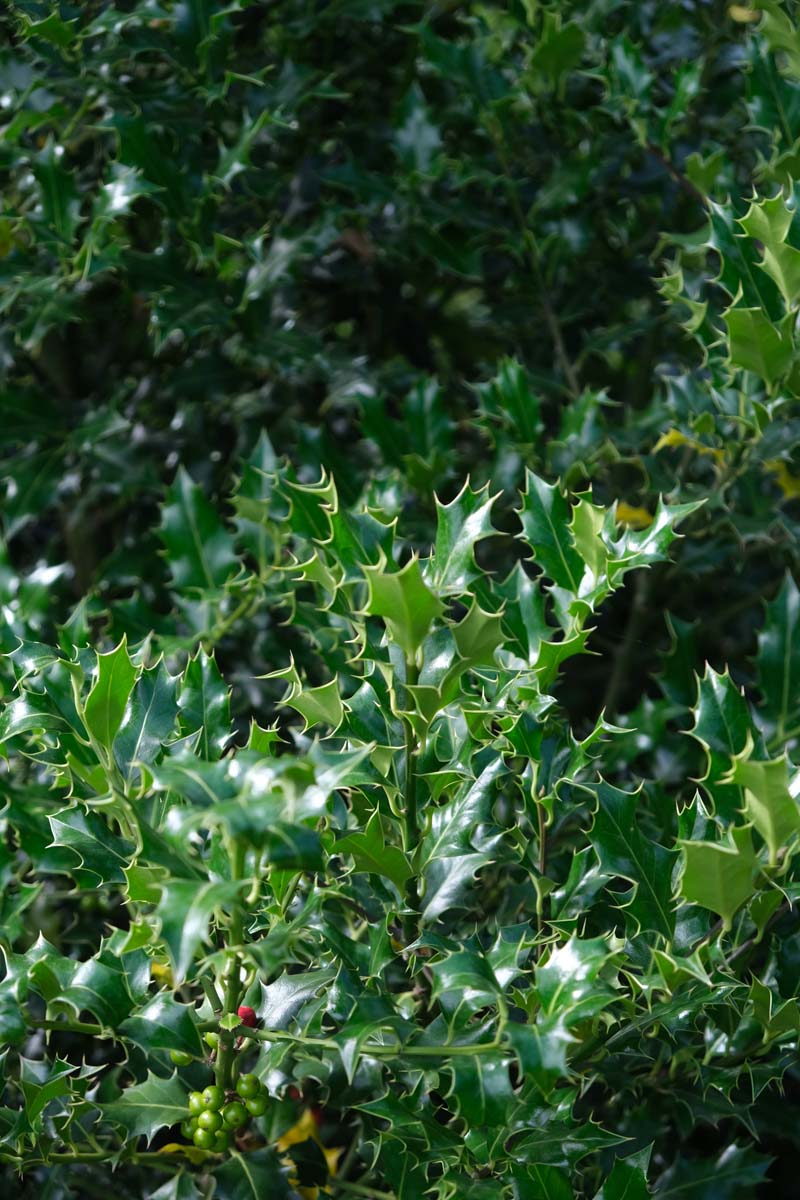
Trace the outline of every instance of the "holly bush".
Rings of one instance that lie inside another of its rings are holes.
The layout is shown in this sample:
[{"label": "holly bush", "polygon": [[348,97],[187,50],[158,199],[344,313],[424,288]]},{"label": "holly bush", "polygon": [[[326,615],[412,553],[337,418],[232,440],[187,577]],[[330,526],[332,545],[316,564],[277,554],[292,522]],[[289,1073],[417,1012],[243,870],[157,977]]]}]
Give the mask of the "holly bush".
[{"label": "holly bush", "polygon": [[793,1193],[800,1022],[800,649],[799,172],[800,38],[790,5],[602,0],[459,4],[393,0],[13,1],[0,13],[0,458],[5,489],[0,577],[0,755],[2,915],[0,1169],[13,1195],[168,1200],[344,1197],[535,1200],[741,1200]]}]

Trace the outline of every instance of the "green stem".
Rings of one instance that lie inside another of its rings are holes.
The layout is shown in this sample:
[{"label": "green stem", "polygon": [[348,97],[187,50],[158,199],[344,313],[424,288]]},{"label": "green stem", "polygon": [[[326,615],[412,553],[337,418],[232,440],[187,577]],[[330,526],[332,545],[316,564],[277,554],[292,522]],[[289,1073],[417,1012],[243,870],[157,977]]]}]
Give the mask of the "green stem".
[{"label": "green stem", "polygon": [[[424,1057],[444,1058],[476,1055],[495,1052],[503,1048],[503,1042],[498,1038],[491,1042],[477,1043],[469,1045],[451,1045],[443,1044],[426,1046],[397,1043],[389,1044],[378,1044],[370,1043],[363,1045],[362,1052],[372,1057],[383,1057],[387,1058],[405,1055]],[[234,1032],[236,1036],[264,1042],[285,1041],[320,1049],[339,1050],[339,1043],[331,1038],[319,1038],[302,1035],[280,1030],[259,1030],[244,1026],[240,1026]]]},{"label": "green stem", "polygon": [[110,1038],[115,1036],[112,1031],[99,1024],[94,1024],[71,1019],[55,1020],[46,1020],[28,1019],[27,1024],[32,1028],[62,1032],[70,1032],[104,1038]]},{"label": "green stem", "polygon": [[[418,835],[418,826],[415,754],[416,750],[416,741],[413,728],[410,721],[406,721],[404,726],[405,732],[405,772],[404,795],[404,839],[406,852],[411,853],[415,849]],[[406,667],[406,679],[408,688],[414,686],[418,683],[419,671],[415,662],[407,662]]]},{"label": "green stem", "polygon": [[540,875],[544,876],[546,872],[546,853],[547,849],[546,836],[546,813],[544,807],[541,801],[537,801],[538,833],[539,837],[538,860],[537,866]]},{"label": "green stem", "polygon": [[[413,855],[417,847],[419,838],[416,763],[417,747],[415,735],[411,721],[404,722],[405,741],[404,820],[403,840],[406,854]],[[409,908],[415,913],[419,908],[419,894],[416,876],[413,872],[406,886],[406,897]],[[415,662],[409,661],[406,665],[406,682],[408,687],[416,686],[419,676],[419,670]],[[407,942],[414,941],[417,935],[416,925],[412,917],[404,922]]]},{"label": "green stem", "polygon": [[344,1180],[337,1179],[332,1182],[334,1182],[336,1191],[342,1191],[354,1195],[368,1198],[368,1200],[396,1200],[395,1194],[393,1193],[376,1190],[375,1188]]},{"label": "green stem", "polygon": [[[33,1161],[68,1163],[110,1162],[115,1159],[115,1152],[110,1148],[97,1151],[76,1151],[51,1153],[39,1160],[34,1159]],[[174,1163],[170,1161],[170,1156],[162,1151],[141,1151],[126,1155],[123,1161],[137,1163],[146,1162],[150,1165],[159,1165],[169,1172],[173,1169]]]},{"label": "green stem", "polygon": [[207,653],[216,645],[239,620],[249,616],[260,596],[260,590],[258,585],[264,585],[270,573],[270,570],[264,575],[254,576],[253,581],[246,589],[244,597],[228,616],[220,621],[206,634],[200,638]]},{"label": "green stem", "polygon": [[213,1012],[221,1016],[223,1009],[222,1001],[212,980],[207,976],[201,976],[200,982]]},{"label": "green stem", "polygon": [[[237,898],[232,908],[229,927],[229,944],[227,950],[227,960],[223,976],[223,1015],[234,1014],[238,1008],[241,992],[239,951],[244,939],[242,903]],[[231,1030],[219,1029],[220,1039],[215,1075],[216,1084],[226,1092],[231,1086],[235,1043],[235,1035]],[[231,879],[237,881],[243,877],[245,861],[245,848],[241,839],[235,839],[230,849]]]}]

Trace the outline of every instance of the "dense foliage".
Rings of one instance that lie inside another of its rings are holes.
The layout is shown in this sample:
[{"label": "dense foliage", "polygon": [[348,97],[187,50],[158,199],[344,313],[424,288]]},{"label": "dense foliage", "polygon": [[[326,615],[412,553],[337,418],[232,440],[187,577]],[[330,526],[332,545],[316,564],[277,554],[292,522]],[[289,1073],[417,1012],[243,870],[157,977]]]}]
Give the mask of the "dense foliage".
[{"label": "dense foliage", "polygon": [[528,1200],[740,1199],[793,1193],[798,1142],[800,740],[800,359],[796,329],[800,300],[800,39],[789,5],[607,0],[455,4],[386,0],[13,1],[0,14],[0,456],[5,484],[1,586],[2,918],[0,1163],[12,1195],[170,1200],[338,1196]]}]

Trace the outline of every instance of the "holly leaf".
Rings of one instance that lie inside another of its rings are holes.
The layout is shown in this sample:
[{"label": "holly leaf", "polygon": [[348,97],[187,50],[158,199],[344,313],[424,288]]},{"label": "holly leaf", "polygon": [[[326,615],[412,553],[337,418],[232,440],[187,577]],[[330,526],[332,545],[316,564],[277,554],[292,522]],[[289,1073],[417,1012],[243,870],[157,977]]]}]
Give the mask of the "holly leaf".
[{"label": "holly leaf", "polygon": [[779,851],[794,841],[800,831],[800,808],[790,790],[789,781],[789,766],[786,758],[760,762],[749,758],[750,744],[744,754],[734,759],[730,777],[745,790],[745,813],[766,843],[769,851],[770,865],[776,865]]},{"label": "holly leaf", "polygon": [[176,1073],[165,1080],[149,1072],[145,1082],[132,1085],[122,1092],[120,1099],[100,1106],[104,1119],[123,1127],[130,1138],[144,1137],[149,1143],[161,1128],[174,1126],[187,1117],[188,1109],[187,1094]]},{"label": "holly leaf", "polygon": [[706,750],[706,772],[701,781],[712,809],[729,821],[733,821],[741,803],[741,790],[730,783],[730,759],[744,749],[752,726],[749,708],[742,694],[735,686],[728,673],[718,674],[707,663],[704,675],[697,678],[697,698],[693,709],[694,725],[690,733]]},{"label": "holly leaf", "polygon": [[489,763],[477,779],[466,782],[451,800],[434,809],[429,828],[422,840],[419,852],[421,875],[424,881],[422,916],[427,923],[459,903],[472,883],[476,871],[491,860],[490,843],[480,837],[481,829],[490,819],[496,781],[504,770],[502,759],[498,756]]},{"label": "holly leaf", "polygon": [[466,482],[458,495],[448,504],[443,504],[436,497],[437,529],[434,552],[425,565],[425,579],[438,596],[462,594],[479,575],[474,556],[474,548],[477,542],[496,533],[491,523],[491,510],[497,496],[488,496],[488,485],[475,493]]},{"label": "holly leaf", "polygon": [[777,738],[782,741],[786,738],[789,727],[794,727],[800,718],[800,592],[791,574],[787,573],[777,597],[766,606],[764,626],[759,634],[757,659],[758,681],[763,699],[762,710]]},{"label": "holly leaf", "polygon": [[162,661],[151,669],[142,672],[129,699],[123,718],[113,744],[113,753],[118,765],[125,775],[130,778],[137,764],[148,764],[153,762],[161,751],[163,743],[173,731],[178,710],[176,697],[177,678],[169,675]]},{"label": "holly leaf", "polygon": [[519,362],[513,359],[506,358],[500,361],[497,373],[490,381],[475,386],[480,414],[491,421],[504,426],[512,432],[515,442],[530,445],[536,444],[542,431],[541,408],[539,397],[531,390],[525,369]]},{"label": "holly leaf", "polygon": [[620,906],[632,918],[637,930],[655,931],[670,939],[674,929],[674,916],[671,898],[671,876],[674,854],[659,844],[644,837],[637,825],[637,794],[626,793],[602,781],[593,788],[598,801],[590,836],[602,868],[607,875],[625,878],[634,885],[628,900]]},{"label": "holly leaf", "polygon": [[452,626],[452,633],[459,656],[463,661],[460,665],[461,669],[472,666],[493,664],[496,650],[505,642],[502,615],[483,611],[478,602],[474,597],[467,614],[456,624]]},{"label": "holly leaf", "polygon": [[532,550],[535,559],[547,577],[560,587],[574,594],[578,593],[583,572],[583,563],[575,548],[569,528],[570,508],[559,488],[546,482],[527,470],[526,475],[526,486],[519,515],[522,526],[522,537]]},{"label": "holly leaf", "polygon": [[58,145],[49,136],[42,150],[32,158],[33,173],[39,186],[41,201],[41,213],[48,234],[52,233],[63,249],[68,249],[72,246],[76,230],[80,220],[80,201],[73,173],[67,170],[63,164],[63,146]]},{"label": "holly leaf", "polygon": [[166,549],[173,583],[176,589],[201,591],[219,589],[234,572],[238,565],[232,537],[225,529],[214,508],[182,466],[167,494],[167,500],[162,509],[159,533]]},{"label": "holly leaf", "polygon": [[771,388],[786,374],[792,362],[793,350],[791,327],[794,317],[792,313],[776,324],[759,309],[736,306],[727,310],[722,316],[726,326],[729,348],[729,358],[732,365],[754,373],[758,376]]},{"label": "holly leaf", "polygon": [[155,914],[161,921],[161,935],[167,946],[177,983],[183,981],[193,961],[198,946],[208,937],[209,927],[215,910],[231,904],[237,897],[243,885],[237,881],[199,882],[178,879],[161,884],[161,896]]},{"label": "holly leaf", "polygon": [[425,584],[418,557],[413,556],[402,570],[388,572],[383,558],[378,565],[365,567],[368,595],[364,611],[368,614],[382,617],[392,638],[402,649],[408,662],[414,659],[435,618],[443,612],[443,605]]},{"label": "holly leaf", "polygon": [[293,1200],[297,1195],[287,1181],[287,1167],[282,1166],[278,1155],[270,1148],[260,1148],[242,1155],[234,1149],[228,1158],[213,1171],[215,1200],[264,1200],[265,1196],[272,1200]]},{"label": "holly leaf", "polygon": [[177,700],[181,727],[187,733],[200,732],[196,748],[201,758],[209,760],[218,759],[231,735],[231,726],[229,690],[221,675],[214,658],[201,651],[187,663]]},{"label": "holly leaf", "polygon": [[551,950],[546,962],[536,969],[535,986],[545,1017],[559,1019],[567,1029],[603,1011],[614,998],[614,989],[603,974],[615,958],[615,952],[603,938],[583,939],[573,936],[566,943]]},{"label": "holly leaf", "polygon": [[321,968],[294,974],[284,974],[270,984],[261,984],[261,1001],[258,1007],[259,1016],[265,1029],[285,1030],[297,1016],[305,1004],[316,996],[322,986],[332,980],[337,972],[333,969]]},{"label": "holly leaf", "polygon": [[176,1050],[186,1052],[198,1057],[203,1055],[203,1047],[193,1018],[194,1006],[181,1004],[168,992],[160,992],[140,1008],[134,1011],[119,1027],[119,1032],[136,1044],[147,1054],[155,1051]]},{"label": "holly leaf", "polygon": [[84,714],[87,727],[102,746],[110,750],[122,720],[138,673],[128,654],[126,636],[121,641],[111,652],[103,654],[98,653],[96,679],[87,698]]},{"label": "holly leaf", "polygon": [[91,811],[84,812],[78,806],[61,810],[47,818],[53,836],[51,845],[66,847],[77,857],[72,873],[81,887],[92,888],[105,883],[125,883],[124,872],[135,852],[134,844],[112,833],[106,821],[96,813]]},{"label": "holly leaf", "polygon": [[713,843],[701,840],[681,841],[684,857],[684,870],[681,878],[680,893],[689,903],[697,904],[715,913],[722,919],[725,930],[730,930],[734,914],[754,893],[753,877],[757,864],[749,829],[732,828],[727,843]]},{"label": "holly leaf", "polygon": [[611,1172],[593,1200],[649,1200],[650,1195],[644,1170],[639,1166],[624,1159],[616,1158]]},{"label": "holly leaf", "polygon": [[399,848],[385,843],[382,821],[377,808],[372,814],[363,832],[350,834],[336,842],[334,849],[335,854],[349,854],[353,858],[356,870],[378,874],[388,878],[401,891],[413,872],[406,856]]}]

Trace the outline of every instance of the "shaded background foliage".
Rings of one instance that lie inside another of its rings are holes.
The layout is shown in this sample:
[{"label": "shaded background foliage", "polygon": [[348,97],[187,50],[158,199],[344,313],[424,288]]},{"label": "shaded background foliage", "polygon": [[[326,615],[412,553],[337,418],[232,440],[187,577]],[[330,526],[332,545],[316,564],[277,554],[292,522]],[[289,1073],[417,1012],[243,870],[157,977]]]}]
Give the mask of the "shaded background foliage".
[{"label": "shaded background foliage", "polygon": [[[773,692],[752,667],[767,600],[798,565],[797,388],[793,334],[783,322],[797,304],[791,255],[779,278],[757,268],[764,246],[796,250],[797,230],[762,225],[739,237],[751,195],[792,194],[800,135],[800,49],[783,8],[712,3],[396,3],[392,0],[53,4],[15,1],[1,14],[0,453],[5,481],[3,599],[11,618],[3,649],[15,646],[17,620],[44,642],[64,623],[112,643],[148,634],[169,653],[212,646],[233,691],[234,714],[269,724],[284,683],[253,678],[285,666],[290,650],[313,684],[347,663],[308,634],[316,601],[302,589],[278,615],[252,589],[187,599],[162,553],[191,476],[219,512],[245,520],[241,496],[286,457],[275,503],[283,513],[324,473],[333,476],[343,505],[379,507],[424,551],[436,535],[435,493],[450,501],[466,478],[502,491],[493,518],[504,533],[478,545],[480,565],[502,575],[520,556],[512,510],[527,467],[603,504],[623,503],[630,524],[646,524],[660,493],[672,503],[706,500],[666,562],[634,576],[604,607],[590,644],[598,656],[572,658],[554,688],[577,731],[588,734],[600,712],[637,732],[614,742],[604,765],[617,784],[648,778],[651,829],[671,832],[676,800],[688,805],[704,768],[703,748],[686,736],[702,664],[729,669],[753,701]],[[731,1141],[723,1115],[713,1136],[708,1112],[692,1154],[708,1162]],[[782,1125],[767,1102],[758,1126],[779,1161],[766,1188],[781,1186]],[[730,307],[761,312],[770,329],[721,316]]]}]

